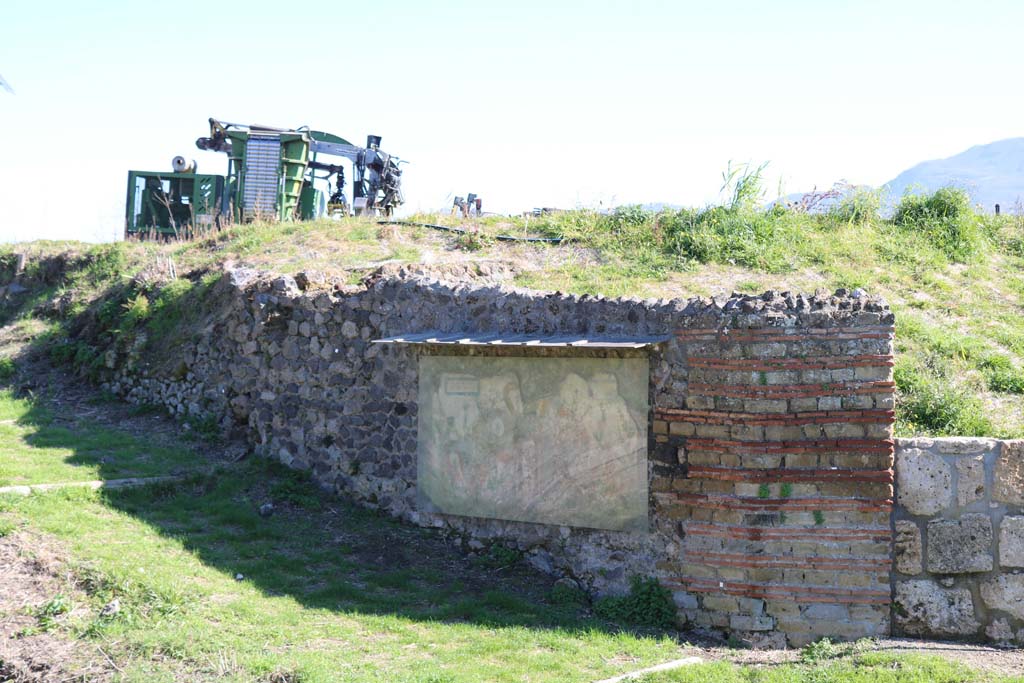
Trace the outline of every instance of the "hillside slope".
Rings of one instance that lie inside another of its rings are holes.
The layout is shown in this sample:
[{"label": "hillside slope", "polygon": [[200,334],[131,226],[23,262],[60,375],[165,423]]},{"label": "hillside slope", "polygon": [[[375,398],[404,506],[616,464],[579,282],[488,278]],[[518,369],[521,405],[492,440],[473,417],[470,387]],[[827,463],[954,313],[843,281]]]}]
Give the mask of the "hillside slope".
[{"label": "hillside slope", "polygon": [[[151,362],[159,362],[161,343],[172,343],[194,319],[202,299],[226,263],[353,284],[387,264],[419,264],[501,284],[575,293],[667,298],[762,292],[766,290],[806,291],[862,288],[887,298],[897,316],[898,433],[902,434],[1024,436],[1024,225],[1017,218],[973,215],[962,196],[955,202],[944,196],[930,203],[907,207],[896,220],[884,220],[844,203],[828,214],[817,216],[776,208],[765,211],[742,205],[654,213],[633,206],[607,215],[578,211],[527,219],[490,218],[462,224],[450,217],[420,216],[415,221],[462,226],[463,234],[405,225],[382,225],[366,220],[235,226],[192,240],[167,243],[135,242],[89,247],[80,244],[34,243],[11,246],[0,252],[0,323],[37,337],[37,347],[88,376],[97,374],[111,345],[127,344],[144,330]],[[498,234],[564,237],[563,244],[497,241]],[[15,277],[18,254],[26,255],[26,268]]]}]

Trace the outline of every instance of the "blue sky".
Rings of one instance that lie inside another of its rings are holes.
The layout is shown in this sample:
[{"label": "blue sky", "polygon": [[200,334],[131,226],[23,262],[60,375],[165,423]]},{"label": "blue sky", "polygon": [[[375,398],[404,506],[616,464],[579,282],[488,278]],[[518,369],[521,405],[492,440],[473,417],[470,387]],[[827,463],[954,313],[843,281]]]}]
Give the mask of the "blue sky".
[{"label": "blue sky", "polygon": [[0,92],[0,241],[42,238],[115,239],[122,231],[127,169],[166,169],[176,153],[196,159],[205,171],[224,173],[226,158],[193,147],[211,116],[225,120],[327,130],[359,143],[369,132],[383,135],[383,148],[411,161],[405,169],[406,210],[446,208],[453,194],[479,193],[490,211],[516,212],[536,206],[608,205],[658,201],[700,206],[717,199],[721,173],[729,161],[769,161],[771,193],[800,191],[842,180],[879,185],[914,163],[1024,132],[1024,92],[1016,83],[1024,63],[1018,33],[1024,22],[1024,2],[746,2],[390,2],[386,3],[48,2],[9,2],[0,12],[0,71],[17,93]]}]

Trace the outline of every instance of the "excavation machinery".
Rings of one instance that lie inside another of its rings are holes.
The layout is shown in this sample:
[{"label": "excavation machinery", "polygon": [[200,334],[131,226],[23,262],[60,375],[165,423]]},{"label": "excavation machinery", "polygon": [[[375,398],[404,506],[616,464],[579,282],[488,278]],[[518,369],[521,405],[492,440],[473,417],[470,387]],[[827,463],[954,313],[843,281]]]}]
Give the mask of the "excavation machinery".
[{"label": "excavation machinery", "polygon": [[[190,234],[193,230],[213,228],[227,222],[311,220],[322,216],[371,215],[390,216],[402,202],[400,159],[380,150],[380,136],[368,135],[366,146],[361,148],[334,134],[302,128],[290,129],[223,122],[210,118],[210,136],[196,139],[198,149],[225,153],[229,159],[227,176],[199,173],[196,162],[176,155],[168,172],[129,171],[126,214],[126,236],[161,236]],[[345,162],[352,167],[351,203],[345,193]]]}]

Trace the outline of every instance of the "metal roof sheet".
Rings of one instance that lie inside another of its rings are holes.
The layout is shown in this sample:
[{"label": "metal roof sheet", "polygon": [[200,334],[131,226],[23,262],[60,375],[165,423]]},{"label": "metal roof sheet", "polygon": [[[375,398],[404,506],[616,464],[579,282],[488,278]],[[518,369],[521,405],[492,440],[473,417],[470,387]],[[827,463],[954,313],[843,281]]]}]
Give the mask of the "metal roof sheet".
[{"label": "metal roof sheet", "polygon": [[373,343],[390,344],[431,344],[454,345],[516,346],[599,348],[627,348],[636,349],[667,341],[669,336],[573,335],[569,334],[541,335],[427,331],[429,332],[411,333],[373,340]]}]

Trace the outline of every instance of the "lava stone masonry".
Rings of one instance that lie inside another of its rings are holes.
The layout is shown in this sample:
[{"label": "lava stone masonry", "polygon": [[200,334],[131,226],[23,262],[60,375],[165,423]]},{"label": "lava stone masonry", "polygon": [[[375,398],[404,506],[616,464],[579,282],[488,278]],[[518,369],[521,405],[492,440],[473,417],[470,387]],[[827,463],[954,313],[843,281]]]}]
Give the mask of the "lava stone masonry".
[{"label": "lava stone masonry", "polygon": [[[890,626],[893,481],[893,317],[885,303],[859,291],[807,296],[776,292],[720,299],[648,300],[545,294],[480,283],[480,269],[393,267],[356,286],[330,282],[319,276],[272,277],[244,269],[230,270],[209,298],[208,329],[181,348],[179,360],[147,367],[139,345],[108,357],[108,388],[132,401],[163,404],[176,414],[215,417],[224,429],[243,433],[260,453],[311,472],[320,484],[413,523],[442,528],[475,553],[496,541],[514,544],[536,568],[574,580],[596,594],[624,592],[632,575],[654,576],[672,589],[681,623],[722,630],[755,645],[798,645],[823,636],[850,638],[886,634]],[[430,514],[416,508],[417,357],[421,353],[492,355],[617,357],[641,353],[650,357],[650,526],[646,533],[615,532]],[[509,334],[659,336],[666,340],[647,351],[507,348],[429,348],[374,344],[373,339],[430,330]]]}]

